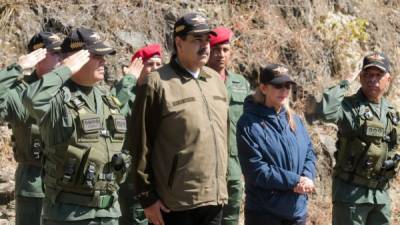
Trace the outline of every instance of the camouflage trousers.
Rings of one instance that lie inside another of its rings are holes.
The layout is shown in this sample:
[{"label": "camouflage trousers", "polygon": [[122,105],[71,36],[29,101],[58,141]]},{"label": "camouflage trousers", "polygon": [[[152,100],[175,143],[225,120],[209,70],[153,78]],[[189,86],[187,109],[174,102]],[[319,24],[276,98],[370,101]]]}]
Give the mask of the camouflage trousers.
[{"label": "camouflage trousers", "polygon": [[20,196],[16,196],[16,225],[40,225],[41,223],[41,218],[42,206],[43,198],[29,197]]},{"label": "camouflage trousers", "polygon": [[335,202],[333,205],[332,221],[332,225],[390,225],[391,213],[391,206],[390,202],[387,204],[380,204],[364,203],[360,204],[340,202]]}]

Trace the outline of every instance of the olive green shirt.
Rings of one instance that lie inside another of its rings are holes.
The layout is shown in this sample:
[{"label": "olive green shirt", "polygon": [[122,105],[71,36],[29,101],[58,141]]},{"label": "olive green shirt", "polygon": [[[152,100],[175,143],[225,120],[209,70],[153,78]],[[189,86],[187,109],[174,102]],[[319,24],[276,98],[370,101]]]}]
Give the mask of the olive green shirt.
[{"label": "olive green shirt", "polygon": [[237,180],[241,178],[241,169],[238,157],[238,153],[236,139],[236,126],[239,119],[243,112],[243,106],[245,98],[250,94],[250,86],[247,80],[241,75],[230,72],[227,72],[228,75],[225,83],[227,91],[229,102],[229,143],[228,147],[229,152],[228,175],[228,180]]},{"label": "olive green shirt", "polygon": [[[320,115],[322,119],[328,122],[337,123],[338,125],[338,132],[344,134],[348,133],[355,129],[357,114],[355,116],[351,107],[353,105],[345,99],[345,95],[349,88],[349,81],[344,80],[337,85],[326,90],[323,94],[322,103],[320,109]],[[332,191],[332,198],[333,202],[362,203],[368,203],[385,204],[391,201],[387,190],[372,189],[351,184],[343,181],[338,178],[333,178]],[[377,110],[377,105],[370,102],[367,99],[360,89],[356,94],[357,100],[363,105],[368,105],[372,109],[374,116],[377,116],[383,124],[386,124],[387,119],[386,117],[388,110],[393,109],[384,97],[381,99],[380,110]]]},{"label": "olive green shirt", "polygon": [[0,72],[0,120],[8,122],[13,132],[14,139],[14,151],[19,151],[14,153],[18,164],[15,174],[15,194],[18,196],[42,198],[44,197],[41,175],[40,176],[41,171],[40,160],[35,164],[27,163],[26,159],[31,158],[32,157],[24,154],[29,154],[31,146],[29,146],[30,132],[28,128],[34,120],[30,117],[28,112],[23,105],[21,100],[23,91],[25,87],[22,85],[17,85],[21,82],[26,82],[26,86],[38,79],[35,72],[28,76],[23,78],[22,69],[18,64],[12,64]]},{"label": "olive green shirt", "polygon": [[[66,103],[72,96],[65,96],[65,92],[61,91],[62,87],[69,79],[71,75],[71,71],[66,67],[61,67],[54,70],[36,82],[32,83],[26,90],[23,97],[23,102],[30,113],[39,123],[43,139],[47,147],[68,141],[72,134],[74,129],[71,115],[66,117],[62,114],[66,112],[64,109]],[[71,204],[57,202],[54,204],[50,202],[50,197],[46,195],[43,206],[43,218],[58,221],[74,221],[91,219],[99,217],[107,217],[116,218],[121,215],[118,201],[116,201],[108,208],[101,209]],[[91,110],[101,115],[105,106],[101,98],[100,91],[93,87],[93,92],[88,92],[84,90],[77,90],[78,94],[81,95]],[[118,198],[116,193],[113,193],[114,199]],[[48,129],[53,126],[55,129]]]}]

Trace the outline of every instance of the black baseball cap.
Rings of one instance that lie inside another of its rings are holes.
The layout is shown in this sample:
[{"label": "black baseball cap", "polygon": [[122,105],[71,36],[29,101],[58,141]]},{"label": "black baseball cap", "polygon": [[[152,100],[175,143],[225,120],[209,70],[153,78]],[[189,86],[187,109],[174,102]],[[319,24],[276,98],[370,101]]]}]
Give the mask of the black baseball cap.
[{"label": "black baseball cap", "polygon": [[188,34],[199,34],[197,35],[206,34],[210,34],[214,36],[216,36],[216,34],[209,26],[205,17],[200,14],[196,13],[188,13],[183,16],[177,20],[174,26],[174,37],[179,36],[184,36]]},{"label": "black baseball cap", "polygon": [[364,70],[370,67],[375,67],[381,70],[386,73],[389,72],[390,72],[390,62],[386,55],[380,52],[373,52],[375,53],[368,54],[368,55],[364,57],[363,63],[362,70]]},{"label": "black baseball cap", "polygon": [[59,52],[61,49],[61,38],[56,34],[49,32],[39,32],[32,37],[27,47],[28,48],[28,52],[31,52],[36,50],[40,48],[45,48],[52,51]]},{"label": "black baseball cap", "polygon": [[260,83],[267,84],[283,84],[288,82],[291,83],[296,84],[291,78],[288,73],[288,69],[286,66],[279,64],[271,64],[261,69],[260,76]]},{"label": "black baseball cap", "polygon": [[91,29],[85,28],[77,28],[70,33],[64,40],[61,46],[62,52],[65,53],[78,51],[82,49],[87,49],[91,53],[98,55],[102,55],[102,56],[110,54],[112,55],[116,53],[115,49],[107,45],[101,40],[99,35]]}]

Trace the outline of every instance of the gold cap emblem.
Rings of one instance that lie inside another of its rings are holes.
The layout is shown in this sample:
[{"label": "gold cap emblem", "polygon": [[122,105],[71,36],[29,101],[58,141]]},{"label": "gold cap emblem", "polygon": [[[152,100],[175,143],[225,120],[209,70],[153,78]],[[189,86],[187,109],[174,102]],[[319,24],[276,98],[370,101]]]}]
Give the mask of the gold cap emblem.
[{"label": "gold cap emblem", "polygon": [[83,47],[84,43],[82,42],[73,42],[70,44],[70,48],[73,49],[77,49]]},{"label": "gold cap emblem", "polygon": [[55,34],[51,34],[53,35],[49,36],[49,40],[50,39],[55,42],[60,42],[61,40],[59,36]]},{"label": "gold cap emblem", "polygon": [[93,38],[95,41],[99,41],[100,40],[100,36],[96,33],[92,33],[94,34],[90,35],[90,38]]},{"label": "gold cap emblem", "polygon": [[46,45],[43,43],[38,43],[34,45],[33,45],[32,49],[33,47],[33,51],[34,50],[41,48],[42,48]]},{"label": "gold cap emblem", "polygon": [[280,66],[272,70],[275,72],[275,75],[282,75],[287,74],[288,70],[288,69],[282,66]]},{"label": "gold cap emblem", "polygon": [[384,59],[382,56],[376,53],[377,54],[374,54],[368,57],[369,60],[374,61],[383,61]]},{"label": "gold cap emblem", "polygon": [[203,17],[199,15],[195,15],[197,16],[191,19],[194,23],[198,24],[202,23],[206,23],[206,19]]}]

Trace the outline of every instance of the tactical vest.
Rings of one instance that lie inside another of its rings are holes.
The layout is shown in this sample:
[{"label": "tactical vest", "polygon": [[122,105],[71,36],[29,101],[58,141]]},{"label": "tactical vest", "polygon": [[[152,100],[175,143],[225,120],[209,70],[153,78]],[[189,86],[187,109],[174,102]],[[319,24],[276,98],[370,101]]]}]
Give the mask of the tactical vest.
[{"label": "tactical vest", "polygon": [[103,208],[107,208],[111,206],[116,199],[113,198],[113,193],[118,190],[118,185],[124,181],[126,173],[130,165],[130,154],[122,150],[122,146],[126,130],[126,122],[125,117],[121,115],[115,101],[112,97],[105,95],[102,96],[103,104],[103,115],[98,115],[90,110],[80,98],[72,93],[70,100],[65,103],[67,114],[70,114],[73,120],[74,129],[73,133],[68,142],[63,143],[51,146],[45,149],[44,171],[44,179],[46,194],[53,203],[57,202],[61,202],[90,207]]},{"label": "tactical vest", "polygon": [[[40,135],[39,128],[36,124],[36,121],[32,117],[28,117],[26,121],[18,121],[14,123],[9,124],[9,128],[11,128],[13,132],[11,139],[13,146],[14,157],[18,163],[28,164],[40,167],[41,165],[41,158],[44,145]],[[21,93],[27,88],[28,84],[24,80],[20,80],[17,84],[15,88],[16,88],[17,93]]]},{"label": "tactical vest", "polygon": [[354,129],[348,134],[339,134],[339,139],[337,143],[338,152],[335,152],[336,163],[334,175],[344,180],[354,184],[374,189],[377,188],[382,189],[388,187],[388,183],[396,174],[399,165],[400,157],[399,145],[400,139],[400,134],[399,113],[393,110],[389,110],[387,114],[387,124],[384,124],[376,117],[368,106],[358,104],[356,98],[351,97],[350,100],[353,106],[353,113],[356,115]]}]

